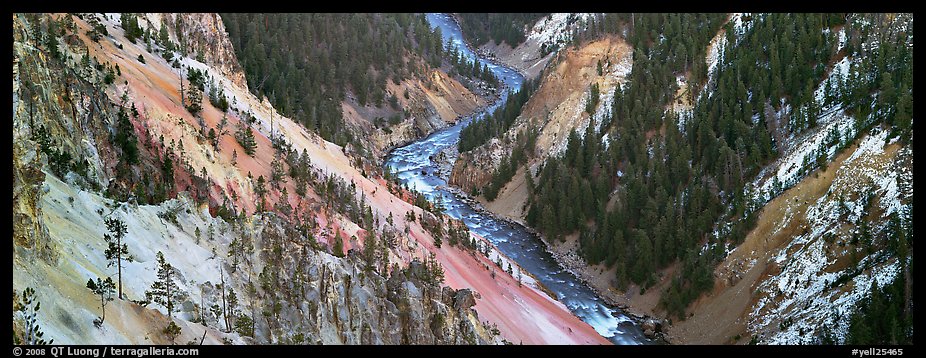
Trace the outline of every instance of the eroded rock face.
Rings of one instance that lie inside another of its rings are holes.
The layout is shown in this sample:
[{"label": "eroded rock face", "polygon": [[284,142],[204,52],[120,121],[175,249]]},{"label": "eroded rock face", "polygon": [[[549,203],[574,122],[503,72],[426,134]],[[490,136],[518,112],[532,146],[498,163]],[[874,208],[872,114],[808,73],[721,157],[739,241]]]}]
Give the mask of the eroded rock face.
[{"label": "eroded rock face", "polygon": [[[48,239],[48,234],[42,221],[41,197],[44,192],[42,185],[46,176],[42,169],[45,161],[37,143],[31,139],[34,131],[36,117],[44,118],[42,108],[36,109],[36,99],[47,95],[46,87],[32,83],[31,70],[24,77],[22,73],[23,58],[33,52],[16,42],[25,36],[25,23],[13,20],[14,39],[13,74],[12,88],[13,92],[13,156],[12,160],[13,190],[13,236],[14,246],[29,250],[45,260],[52,261],[56,260],[56,254]],[[23,78],[30,82],[23,86]]]},{"label": "eroded rock face", "polygon": [[454,309],[455,309],[461,312],[468,310],[476,304],[476,298],[472,290],[468,289],[462,289],[458,291],[454,297],[453,302]]},{"label": "eroded rock face", "polygon": [[[397,108],[386,105],[376,108],[372,103],[361,107],[350,93],[342,104],[342,111],[346,122],[354,127],[356,134],[366,139],[365,145],[376,156],[384,156],[388,150],[405,144],[444,128],[471,114],[492,100],[493,92],[480,89],[472,84],[464,85],[461,81],[469,83],[467,79],[450,76],[439,69],[433,69],[426,75],[416,75],[397,84],[391,81],[386,84],[386,92],[396,96]],[[396,114],[402,119],[396,123],[389,123],[388,119]]]},{"label": "eroded rock face", "polygon": [[13,153],[13,238],[15,246],[31,250],[43,259],[53,262],[57,256],[48,239],[48,233],[42,221],[42,214],[41,199],[43,192],[43,183],[45,175],[41,170],[38,162],[34,143],[28,140],[18,141],[14,140]]},{"label": "eroded rock face", "polygon": [[282,221],[274,216],[269,216],[262,228],[255,227],[255,252],[268,252],[260,248],[281,247],[282,256],[276,257],[255,253],[255,268],[261,266],[262,287],[253,298],[257,312],[278,312],[262,319],[258,313],[254,339],[259,343],[290,343],[295,332],[304,333],[306,343],[339,344],[485,344],[493,342],[493,336],[482,328],[475,312],[469,308],[475,305],[475,295],[468,289],[456,291],[449,287],[440,287],[427,280],[428,275],[426,267],[416,261],[411,263],[408,268],[393,271],[387,279],[375,270],[366,271],[362,255],[354,254],[340,259],[323,252],[297,249],[297,241],[285,236]]},{"label": "eroded rock face", "polygon": [[[225,76],[238,85],[247,88],[244,73],[238,61],[221,17],[215,13],[183,13],[181,14],[159,14],[159,17],[177,37],[176,29],[180,29],[180,34],[185,42],[188,55],[192,57],[196,54],[202,54],[206,64],[218,70]],[[147,19],[155,16],[146,15]]]},{"label": "eroded rock face", "polygon": [[461,188],[469,194],[474,189],[480,189],[486,186],[492,180],[492,175],[500,165],[506,149],[497,138],[493,138],[485,144],[468,152],[461,153],[453,166],[450,178],[450,184]]},{"label": "eroded rock face", "polygon": [[[602,123],[605,113],[610,113],[610,103],[616,88],[626,81],[632,67],[632,50],[629,44],[618,38],[606,38],[583,45],[577,49],[572,48],[561,51],[547,69],[539,74],[541,83],[522,108],[522,112],[506,132],[465,153],[461,153],[459,159],[455,164],[450,183],[470,192],[475,188],[482,188],[488,184],[492,175],[515,149],[518,135],[533,129],[538,131],[535,147],[527,150],[529,158],[528,167],[534,168],[549,157],[561,154],[565,149],[571,131],[575,130],[581,135],[591,123]],[[591,84],[597,84],[600,88],[600,99],[593,116],[586,113],[585,108]],[[603,60],[606,65],[600,75],[596,70],[598,62]]]}]

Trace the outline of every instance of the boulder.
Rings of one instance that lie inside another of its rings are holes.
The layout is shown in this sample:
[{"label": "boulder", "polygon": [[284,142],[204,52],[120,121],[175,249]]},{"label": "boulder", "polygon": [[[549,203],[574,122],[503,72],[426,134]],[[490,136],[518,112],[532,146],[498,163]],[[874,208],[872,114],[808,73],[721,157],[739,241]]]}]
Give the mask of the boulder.
[{"label": "boulder", "polygon": [[651,329],[645,329],[643,332],[646,337],[652,339],[656,338],[655,337],[655,331]]},{"label": "boulder", "polygon": [[455,310],[462,311],[467,310],[472,307],[476,304],[476,298],[472,290],[468,289],[461,289],[455,294],[453,301],[453,306]]},{"label": "boulder", "polygon": [[448,286],[444,286],[441,291],[441,297],[440,301],[445,304],[448,305],[452,305],[453,303],[454,296],[456,292],[450,287]]},{"label": "boulder", "polygon": [[649,338],[655,338],[656,333],[661,330],[661,323],[656,320],[652,318],[646,318],[642,323],[641,327],[644,331],[644,335]]}]

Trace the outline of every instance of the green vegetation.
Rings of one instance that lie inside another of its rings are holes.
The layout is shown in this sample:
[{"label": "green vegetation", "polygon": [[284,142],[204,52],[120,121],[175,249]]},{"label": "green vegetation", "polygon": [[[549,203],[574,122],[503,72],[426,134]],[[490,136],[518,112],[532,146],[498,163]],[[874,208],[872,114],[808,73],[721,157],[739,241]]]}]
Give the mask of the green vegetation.
[{"label": "green vegetation", "polygon": [[[122,157],[119,159],[129,165],[134,165],[139,163],[139,151],[137,147],[138,139],[135,134],[135,130],[127,112],[120,106],[119,108],[114,139],[114,145],[122,151]],[[132,116],[138,118],[138,112],[133,102],[131,109]]]},{"label": "green vegetation", "polygon": [[499,86],[499,80],[485,63],[480,67],[477,58],[470,61],[466,59],[455,45],[448,41],[445,51],[451,66],[450,75],[459,74],[462,76],[476,79],[480,79],[495,87]]},{"label": "green vegetation", "polygon": [[[891,282],[878,288],[872,280],[868,297],[856,303],[856,310],[847,318],[848,328],[845,344],[867,345],[874,344],[913,344],[913,257],[909,255],[912,250],[913,223],[912,218],[912,203],[902,208],[900,213],[895,211],[890,217],[886,230],[884,252],[898,259],[900,263],[900,270]],[[861,230],[863,238],[855,238],[856,244],[860,241],[867,249],[871,251],[871,235],[866,224]],[[851,277],[845,276],[847,281]],[[858,274],[861,270],[853,273]]]},{"label": "green vegetation", "polygon": [[497,45],[503,42],[515,48],[525,40],[525,29],[528,29],[547,13],[461,13],[457,15],[460,20],[460,27],[466,39],[478,47],[492,41]]},{"label": "green vegetation", "polygon": [[[555,239],[579,230],[582,255],[592,264],[616,265],[619,285],[635,283],[645,286],[653,282],[655,270],[683,257],[693,263],[703,257],[694,250],[711,227],[713,216],[719,213],[721,206],[700,177],[695,175],[686,158],[692,158],[690,145],[678,128],[674,116],[664,116],[661,109],[675,91],[673,70],[665,65],[676,63],[681,71],[689,63],[683,58],[676,58],[669,49],[691,44],[693,48],[705,47],[722,19],[721,15],[669,14],[638,16],[606,15],[604,19],[618,22],[607,25],[597,21],[589,28],[618,30],[634,21],[637,27],[633,35],[635,63],[627,85],[615,93],[612,112],[606,114],[598,132],[594,123],[586,128],[584,138],[574,131],[570,135],[563,156],[548,159],[540,170],[527,216],[528,223]],[[612,137],[611,145],[605,148],[600,139],[604,134]],[[647,139],[646,133],[658,131],[663,126],[665,132]],[[665,36],[665,41],[654,41],[660,35]],[[614,201],[613,207],[608,210],[608,200]],[[589,101],[594,102],[594,87]],[[699,271],[684,271],[696,276]],[[703,43],[696,44],[695,39],[703,39]],[[616,189],[615,197],[611,199],[611,193]],[[590,33],[579,37],[592,37]],[[667,29],[662,35],[657,31]]]},{"label": "green vegetation", "polygon": [[[675,76],[690,71],[689,79],[706,80],[704,49],[721,24],[724,15],[680,14],[609,14],[590,23],[589,30],[578,35],[577,42],[593,39],[601,33],[621,32],[626,27],[634,50],[634,67],[623,89],[615,93],[612,112],[605,117],[600,131],[586,131],[584,138],[572,132],[564,155],[549,159],[540,169],[527,216],[528,223],[554,239],[579,231],[582,255],[590,262],[616,266],[619,285],[635,283],[645,287],[655,282],[655,271],[678,261],[681,265],[661,303],[672,313],[682,318],[688,304],[713,285],[712,268],[722,258],[724,242],[740,243],[755,222],[755,197],[742,188],[761,168],[778,156],[776,141],[815,127],[821,108],[813,94],[837,54],[834,26],[842,24],[843,14],[783,14],[755,15],[746,21],[746,32],[739,38],[728,23],[727,40],[731,45],[725,46],[713,80],[709,82],[710,95],[698,96],[692,115],[681,129],[674,114],[661,110],[676,94]],[[859,24],[878,23],[875,19],[848,23],[848,54],[862,59],[846,82],[835,84],[833,103],[839,103],[858,119],[856,136],[877,123],[895,123],[897,135],[906,138],[912,87],[912,54],[903,33],[858,29]],[[858,52],[868,33],[879,36],[880,46],[866,53]],[[712,234],[720,217],[733,225],[716,237]],[[793,110],[789,121],[779,120],[773,113],[787,106]],[[826,161],[815,156],[808,161],[806,173]],[[603,147],[599,138],[608,135],[611,145]]]},{"label": "green vegetation", "polygon": [[169,317],[172,317],[173,310],[183,296],[183,292],[179,288],[176,281],[177,271],[171,264],[167,262],[162,252],[157,252],[157,263],[158,267],[157,276],[157,280],[151,286],[150,290],[145,292],[147,301],[159,304],[167,309]]},{"label": "green vegetation", "polygon": [[38,324],[37,315],[41,307],[40,302],[38,301],[33,288],[27,287],[18,298],[14,290],[13,299],[14,325],[18,323],[22,330],[14,330],[13,339],[13,344],[22,345],[53,345],[54,339],[45,340],[44,333]]},{"label": "green vegetation", "polygon": [[92,321],[97,328],[101,328],[105,320],[105,307],[108,302],[113,301],[113,297],[115,289],[115,285],[111,277],[108,277],[104,280],[97,278],[95,282],[90,278],[85,286],[89,289],[96,295],[100,296],[101,308],[101,317]]},{"label": "green vegetation", "polygon": [[599,102],[600,98],[600,92],[599,87],[597,83],[593,83],[589,89],[589,94],[586,101],[585,112],[589,114],[590,116],[594,114]]},{"label": "green vegetation", "polygon": [[73,157],[68,150],[58,148],[59,145],[57,140],[52,140],[49,135],[48,131],[43,124],[32,133],[32,138],[39,146],[40,151],[46,155],[48,159],[48,163],[51,170],[58,178],[63,178],[66,173],[71,170],[80,173],[86,177],[86,171],[88,164],[86,161],[73,161]]},{"label": "green vegetation", "polygon": [[86,31],[88,36],[92,41],[97,42],[104,36],[108,36],[109,35],[108,31],[104,25],[100,21],[97,14],[88,14],[86,19],[87,23],[90,27],[90,30]]},{"label": "green vegetation", "polygon": [[481,120],[474,120],[461,130],[458,148],[461,153],[468,151],[485,143],[492,137],[498,137],[505,133],[514,123],[515,119],[521,114],[522,108],[539,85],[539,81],[535,80],[531,81],[526,81],[518,91],[513,93],[509,93],[508,99],[503,106],[498,107],[492,114],[486,115]]},{"label": "green vegetation", "polygon": [[121,25],[124,30],[125,36],[131,43],[136,43],[136,40],[144,35],[143,31],[138,24],[138,20],[136,15],[127,13],[123,13],[120,15]]},{"label": "green vegetation", "polygon": [[[888,284],[880,288],[876,287],[873,281],[870,290],[870,296],[860,301],[857,305],[857,309],[849,318],[849,327],[845,344],[856,345],[889,344],[893,345],[902,344],[908,345],[913,344],[913,311],[912,296],[907,298],[906,281],[903,273],[900,273]],[[908,293],[912,295],[912,289]]]},{"label": "green vegetation", "polygon": [[251,129],[244,120],[238,122],[238,129],[235,134],[235,137],[237,141],[242,147],[246,155],[253,156],[255,153],[257,144],[253,133]]},{"label": "green vegetation", "polygon": [[123,300],[122,285],[122,262],[124,258],[129,258],[129,253],[128,248],[124,241],[127,230],[125,223],[117,218],[111,217],[104,220],[109,233],[104,234],[104,239],[107,243],[107,248],[104,253],[108,262],[107,267],[116,266],[118,273],[118,286],[119,298]]},{"label": "green vegetation", "polygon": [[222,111],[227,112],[229,108],[228,100],[224,92],[224,88],[220,85],[217,85],[214,81],[214,79],[211,79],[208,88],[208,97],[211,104]]},{"label": "green vegetation", "polygon": [[494,171],[490,181],[482,191],[488,201],[493,201],[497,197],[498,193],[513,177],[521,164],[527,163],[528,157],[533,155],[532,151],[535,147],[537,138],[539,131],[534,128],[530,128],[525,131],[519,132],[513,149],[508,157],[502,159],[502,164]]},{"label": "green vegetation", "polygon": [[443,46],[440,33],[432,32],[423,15],[401,14],[221,14],[237,56],[245,72],[249,87],[258,97],[265,96],[285,115],[295,119],[327,140],[343,145],[353,140],[351,132],[345,130],[340,105],[348,91],[354,94],[358,104],[382,106],[387,96],[385,89],[387,80],[397,83],[416,74],[424,74],[428,66],[435,67],[440,65]]},{"label": "green vegetation", "polygon": [[235,320],[235,330],[239,335],[243,336],[247,336],[254,337],[254,323],[252,319],[248,316],[243,313],[239,313],[239,314]]},{"label": "green vegetation", "polygon": [[175,322],[171,321],[168,326],[167,326],[162,330],[162,334],[163,333],[169,337],[174,344],[175,344],[175,340],[181,333],[182,329]]}]

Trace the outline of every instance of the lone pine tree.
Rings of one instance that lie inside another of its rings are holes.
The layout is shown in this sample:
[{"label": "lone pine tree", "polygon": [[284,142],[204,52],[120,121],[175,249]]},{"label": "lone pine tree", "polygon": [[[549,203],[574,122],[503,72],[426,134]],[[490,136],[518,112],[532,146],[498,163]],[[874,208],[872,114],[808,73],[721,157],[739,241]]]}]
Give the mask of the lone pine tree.
[{"label": "lone pine tree", "polygon": [[175,281],[177,273],[176,269],[169,263],[166,260],[162,252],[158,251],[157,256],[158,269],[157,280],[151,286],[150,290],[146,291],[146,298],[150,301],[161,305],[168,310],[168,316],[172,317],[173,308],[182,295],[182,293]]},{"label": "lone pine tree", "polygon": [[101,317],[93,321],[94,325],[99,328],[100,328],[105,320],[105,307],[108,302],[113,300],[113,297],[115,285],[111,277],[107,277],[105,280],[97,278],[95,282],[92,278],[88,280],[86,287],[91,290],[95,294],[100,296],[101,304]]},{"label": "lone pine tree", "polygon": [[127,232],[127,228],[124,222],[116,218],[108,218],[104,221],[110,233],[104,234],[104,240],[109,244],[105,252],[105,257],[109,262],[107,267],[116,266],[118,277],[118,287],[119,299],[123,299],[122,280],[122,261],[124,256],[129,255],[128,247],[123,241]]}]

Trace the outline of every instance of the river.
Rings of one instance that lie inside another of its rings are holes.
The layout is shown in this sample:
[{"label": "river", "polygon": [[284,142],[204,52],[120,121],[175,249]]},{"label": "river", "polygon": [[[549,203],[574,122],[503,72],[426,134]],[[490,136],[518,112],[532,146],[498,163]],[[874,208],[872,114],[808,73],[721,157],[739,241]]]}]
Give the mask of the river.
[{"label": "river", "polygon": [[[497,101],[481,111],[461,120],[452,126],[436,132],[423,139],[393,150],[387,158],[386,166],[397,175],[401,182],[414,190],[423,193],[432,203],[439,195],[448,215],[465,223],[471,231],[480,235],[490,241],[501,251],[534,276],[578,317],[590,325],[600,334],[616,344],[647,344],[652,342],[644,336],[640,328],[618,308],[609,305],[584,283],[571,273],[563,269],[546,250],[543,242],[520,225],[510,223],[477,211],[454,193],[448,190],[448,183],[436,174],[438,167],[430,158],[445,149],[457,145],[461,129],[474,119],[492,111],[507,100],[507,90]],[[450,41],[456,45],[464,56],[470,60],[476,58],[485,65],[512,91],[518,90],[524,81],[523,75],[512,69],[477,56],[465,42],[458,24],[448,15],[428,13],[427,19],[431,26],[440,28],[445,45]]]}]

